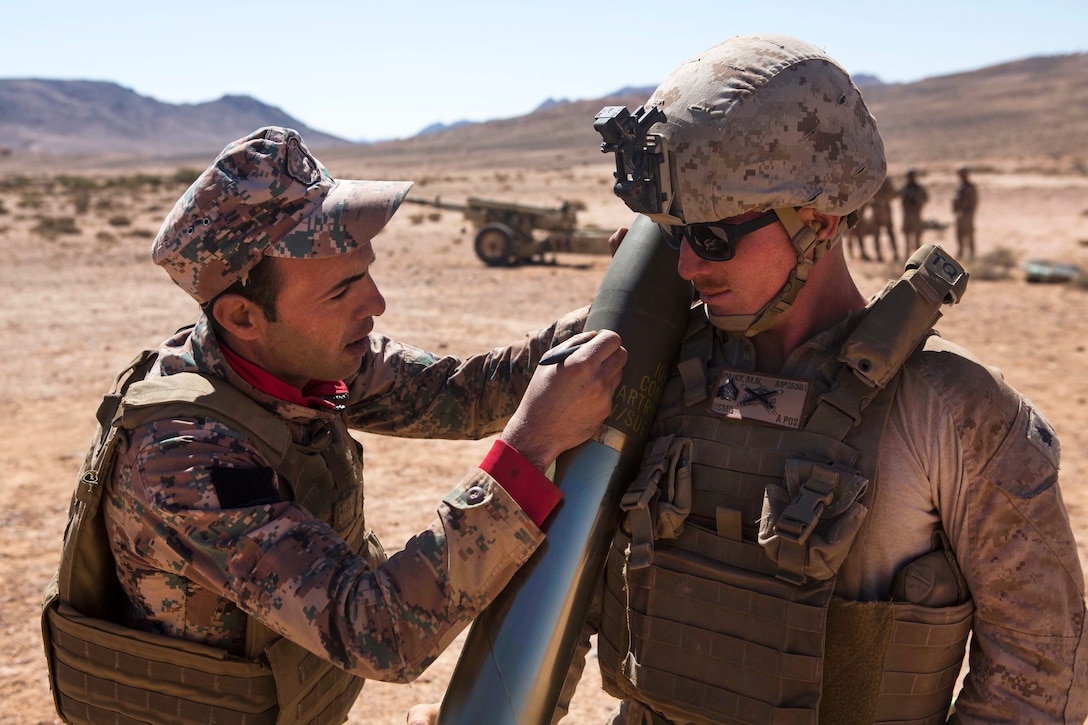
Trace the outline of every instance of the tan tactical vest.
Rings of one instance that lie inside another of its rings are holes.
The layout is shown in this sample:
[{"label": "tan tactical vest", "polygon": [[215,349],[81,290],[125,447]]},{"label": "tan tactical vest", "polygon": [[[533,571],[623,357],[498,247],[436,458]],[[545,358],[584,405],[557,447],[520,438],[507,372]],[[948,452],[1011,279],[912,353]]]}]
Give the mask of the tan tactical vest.
[{"label": "tan tactical vest", "polygon": [[802,426],[795,430],[717,417],[707,412],[708,390],[723,366],[709,325],[685,339],[676,373],[666,387],[639,475],[621,502],[628,515],[607,556],[599,657],[605,688],[613,696],[642,702],[669,722],[778,724],[945,723],[970,628],[973,604],[945,545],[909,565],[937,572],[947,594],[941,601],[854,602],[835,596],[836,574],[862,529],[876,489],[877,457],[902,364],[928,336],[943,304],[958,301],[967,280],[961,268],[936,247],[926,246],[909,261],[906,274],[866,311],[843,345],[833,386],[807,407]]},{"label": "tan tactical vest", "polygon": [[68,723],[218,723],[228,725],[344,722],[364,682],[284,638],[278,637],[252,618],[248,620],[246,657],[239,657],[217,647],[153,634],[125,627],[126,599],[116,576],[100,503],[115,461],[128,444],[127,431],[166,417],[211,417],[247,434],[290,490],[281,492],[332,526],[354,550],[361,552],[374,568],[386,558],[375,538],[364,528],[361,452],[340,419],[316,432],[306,446],[294,442],[286,423],[225,381],[192,373],[143,380],[155,354],[145,351],[120,376],[98,410],[99,427],[73,495],[59,569],[45,594],[42,625],[51,686],[58,714]]}]

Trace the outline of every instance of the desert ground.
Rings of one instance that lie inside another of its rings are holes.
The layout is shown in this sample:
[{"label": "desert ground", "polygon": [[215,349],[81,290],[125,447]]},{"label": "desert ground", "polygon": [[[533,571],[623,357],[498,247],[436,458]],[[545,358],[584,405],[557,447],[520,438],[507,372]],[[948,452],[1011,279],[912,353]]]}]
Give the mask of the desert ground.
[{"label": "desert ground", "polygon": [[[149,259],[150,239],[185,183],[170,180],[176,169],[162,165],[142,170],[85,167],[74,173],[32,171],[0,165],[0,352],[0,652],[0,724],[58,723],[46,679],[39,620],[40,596],[56,566],[68,504],[84,449],[94,431],[94,410],[114,375],[142,347],[151,346],[196,316],[196,307]],[[1063,440],[1062,488],[1084,564],[1088,562],[1088,290],[1084,285],[1027,283],[1019,265],[1031,258],[1061,260],[1088,268],[1088,175],[1006,165],[975,173],[982,200],[978,220],[979,259],[966,265],[974,275],[962,303],[946,312],[937,329],[1003,371],[1009,381],[1043,410]],[[405,204],[374,244],[379,260],[374,272],[389,306],[377,330],[436,352],[465,355],[510,342],[568,310],[591,302],[609,257],[562,254],[554,262],[506,269],[483,266],[472,251],[473,229],[458,213]],[[632,215],[610,194],[612,166],[606,161],[534,168],[436,166],[420,161],[365,163],[348,157],[338,161],[318,154],[338,177],[415,179],[414,197],[459,202],[472,195],[555,207],[562,199],[582,202],[579,223],[610,228],[630,222]],[[391,552],[428,524],[441,497],[487,451],[489,441],[451,442],[402,440],[360,434],[366,453],[369,522]],[[352,723],[399,725],[411,704],[440,700],[464,639],[459,639],[418,681],[408,686],[369,682],[351,714]],[[597,723],[615,704],[601,689],[595,662],[591,658],[568,723]],[[925,218],[948,223],[955,178],[949,167],[922,169],[931,197]],[[892,265],[851,260],[863,293],[875,294],[895,272]],[[952,230],[930,231],[926,239],[956,252]],[[1003,266],[982,260],[989,256],[1012,263]],[[892,166],[898,184],[904,169]]]}]

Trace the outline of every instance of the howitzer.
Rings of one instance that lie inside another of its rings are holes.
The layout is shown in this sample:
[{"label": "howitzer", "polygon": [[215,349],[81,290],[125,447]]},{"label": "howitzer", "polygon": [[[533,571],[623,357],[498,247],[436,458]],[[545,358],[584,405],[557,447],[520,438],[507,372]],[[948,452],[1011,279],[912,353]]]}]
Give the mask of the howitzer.
[{"label": "howitzer", "polygon": [[611,231],[593,227],[579,228],[577,224],[578,203],[564,202],[558,207],[540,207],[504,201],[469,197],[465,205],[408,197],[406,202],[447,210],[460,211],[477,230],[474,240],[474,250],[480,260],[490,266],[512,266],[531,261],[545,261],[556,252],[592,254],[609,254],[607,241]]},{"label": "howitzer", "polygon": [[681,339],[692,300],[691,286],[676,274],[677,253],[662,242],[660,228],[641,215],[634,222],[606,272],[584,329],[612,329],[620,334],[629,356],[611,414],[594,438],[558,458],[554,479],[564,494],[563,501],[544,526],[548,539],[493,603],[475,620],[441,706],[440,725],[536,725],[550,720],[574,652],[617,520],[618,500],[639,466],[642,450],[673,357]]}]

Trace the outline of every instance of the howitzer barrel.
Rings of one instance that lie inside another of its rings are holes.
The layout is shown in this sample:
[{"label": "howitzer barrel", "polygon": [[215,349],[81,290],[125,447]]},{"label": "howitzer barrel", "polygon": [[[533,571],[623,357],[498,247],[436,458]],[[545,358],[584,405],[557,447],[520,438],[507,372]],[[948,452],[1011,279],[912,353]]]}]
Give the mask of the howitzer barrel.
[{"label": "howitzer barrel", "polygon": [[562,455],[556,463],[556,482],[565,495],[561,505],[545,525],[547,540],[495,601],[473,624],[442,704],[439,725],[532,725],[549,722],[575,649],[618,516],[618,500],[634,473],[673,357],[683,333],[691,300],[691,286],[676,274],[677,253],[662,242],[660,229],[645,217],[637,216],[603,278],[585,328],[618,331],[629,354],[612,412],[596,438]]},{"label": "howitzer barrel", "polygon": [[404,202],[436,208],[464,212],[469,208],[464,205],[443,202],[437,197],[433,200],[410,197],[405,197]]}]

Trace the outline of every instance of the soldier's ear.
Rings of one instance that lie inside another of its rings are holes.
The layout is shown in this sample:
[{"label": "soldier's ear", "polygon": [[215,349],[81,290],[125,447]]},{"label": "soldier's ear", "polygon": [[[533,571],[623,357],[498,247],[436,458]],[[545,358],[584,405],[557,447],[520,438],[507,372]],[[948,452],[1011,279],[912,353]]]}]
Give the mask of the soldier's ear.
[{"label": "soldier's ear", "polygon": [[836,233],[841,217],[831,215],[823,213],[811,208],[801,208],[798,213],[804,223],[817,235],[817,239],[829,239]]},{"label": "soldier's ear", "polygon": [[265,321],[263,310],[254,301],[238,294],[231,293],[222,295],[216,299],[212,309],[212,313],[220,327],[231,335],[243,340],[252,340],[260,335],[261,326]]}]

